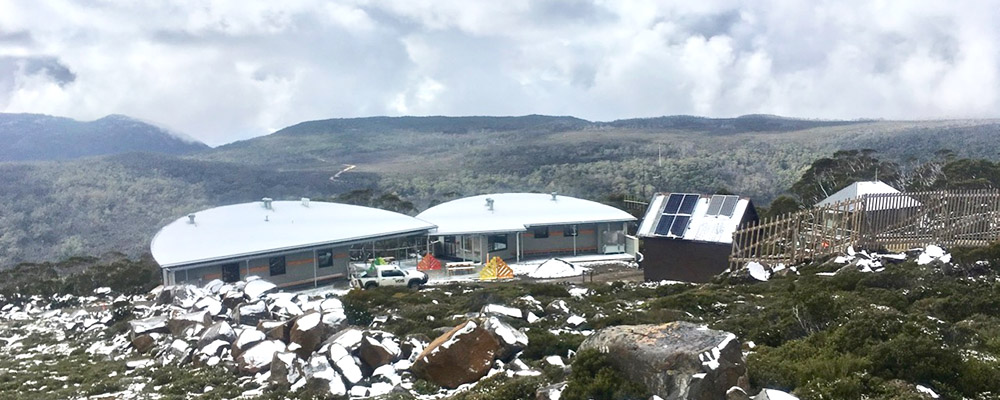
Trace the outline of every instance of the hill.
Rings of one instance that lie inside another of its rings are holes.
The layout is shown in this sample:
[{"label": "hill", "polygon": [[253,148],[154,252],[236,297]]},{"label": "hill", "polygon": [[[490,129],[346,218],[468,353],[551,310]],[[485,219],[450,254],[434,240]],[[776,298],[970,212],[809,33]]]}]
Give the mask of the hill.
[{"label": "hill", "polygon": [[33,114],[10,114],[0,113],[0,143],[4,144],[0,149],[0,161],[63,160],[91,156],[115,154],[130,152],[152,152],[168,154],[185,154],[208,149],[207,145],[190,138],[183,137],[159,127],[123,115],[110,115],[94,121],[82,122],[67,118]]},{"label": "hill", "polygon": [[[508,191],[557,192],[600,201],[625,194],[646,197],[657,191],[713,192],[723,189],[752,197],[757,204],[765,205],[792,186],[816,160],[843,149],[876,149],[879,159],[898,163],[903,172],[935,157],[938,150],[951,149],[956,157],[998,160],[1000,121],[812,121],[763,116],[740,117],[730,120],[757,121],[725,130],[733,121],[692,117],[668,117],[643,125],[635,121],[592,122],[570,117],[528,116],[520,117],[387,117],[310,121],[294,125],[270,135],[185,155],[124,154],[76,160],[0,164],[0,180],[7,185],[0,193],[0,269],[24,261],[54,261],[73,255],[96,255],[116,250],[134,257],[146,251],[152,235],[166,222],[202,208],[270,197],[277,199],[329,199],[357,189],[370,189],[372,199],[383,193],[394,193],[420,210],[431,204],[473,194]],[[356,167],[333,178],[350,164]]]}]

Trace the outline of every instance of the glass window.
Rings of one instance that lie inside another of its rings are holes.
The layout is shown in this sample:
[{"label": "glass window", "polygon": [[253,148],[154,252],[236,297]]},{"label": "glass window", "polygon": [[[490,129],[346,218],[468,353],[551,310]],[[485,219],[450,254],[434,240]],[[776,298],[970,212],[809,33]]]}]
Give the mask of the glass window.
[{"label": "glass window", "polygon": [[505,233],[501,235],[489,235],[489,247],[490,251],[500,251],[508,249],[508,237]]},{"label": "glass window", "polygon": [[536,227],[532,228],[533,237],[536,238],[548,238],[549,236],[549,230],[547,226],[545,227]]},{"label": "glass window", "polygon": [[400,277],[405,276],[404,272],[400,270],[396,269],[387,269],[382,271],[382,277]]},{"label": "glass window", "polygon": [[222,271],[222,280],[225,282],[236,282],[240,280],[240,272],[239,263],[229,263],[221,266]]},{"label": "glass window", "polygon": [[317,251],[317,264],[318,268],[324,268],[333,266],[333,249],[323,249]]},{"label": "glass window", "polygon": [[269,260],[269,268],[271,276],[282,275],[286,273],[286,265],[284,256],[279,256],[277,257],[271,257]]},{"label": "glass window", "polygon": [[578,236],[578,229],[576,225],[568,225],[564,227],[563,232],[563,236],[566,237],[571,237]]}]

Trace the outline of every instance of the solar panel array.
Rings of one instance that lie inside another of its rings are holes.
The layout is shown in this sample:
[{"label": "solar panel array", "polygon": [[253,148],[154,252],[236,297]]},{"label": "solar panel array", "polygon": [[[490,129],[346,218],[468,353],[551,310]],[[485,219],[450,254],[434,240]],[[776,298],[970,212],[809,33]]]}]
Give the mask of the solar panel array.
[{"label": "solar panel array", "polygon": [[696,194],[692,194],[674,193],[669,196],[655,231],[656,234],[666,236],[670,235],[682,237],[690,222],[691,217],[700,195]]},{"label": "solar panel array", "polygon": [[[691,221],[693,212],[701,196],[699,194],[673,193],[667,199],[659,220],[655,229],[655,235],[683,237]],[[734,195],[713,195],[709,201],[708,209],[704,216],[732,217],[736,207],[739,197]]]}]

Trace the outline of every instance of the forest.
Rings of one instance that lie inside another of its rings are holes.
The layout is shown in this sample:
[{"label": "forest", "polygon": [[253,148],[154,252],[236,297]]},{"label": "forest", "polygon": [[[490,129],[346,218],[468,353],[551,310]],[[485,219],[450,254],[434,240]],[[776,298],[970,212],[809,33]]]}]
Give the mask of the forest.
[{"label": "forest", "polygon": [[[596,123],[569,117],[528,116],[524,117],[421,117],[341,119],[305,122],[268,135],[189,155],[133,153],[60,161],[0,162],[0,268],[9,268],[21,262],[57,261],[73,256],[94,256],[117,251],[134,258],[148,251],[148,243],[160,226],[200,209],[272,197],[279,200],[306,197],[381,206],[413,215],[433,204],[465,196],[493,192],[552,192],[612,203],[627,195],[645,199],[655,192],[727,192],[750,196],[758,206],[766,207],[776,199],[775,211],[809,205],[847,179],[881,179],[900,189],[965,188],[995,185],[999,124],[995,121],[813,121],[760,116],[720,119],[681,116]],[[357,167],[333,179],[347,164]]]}]

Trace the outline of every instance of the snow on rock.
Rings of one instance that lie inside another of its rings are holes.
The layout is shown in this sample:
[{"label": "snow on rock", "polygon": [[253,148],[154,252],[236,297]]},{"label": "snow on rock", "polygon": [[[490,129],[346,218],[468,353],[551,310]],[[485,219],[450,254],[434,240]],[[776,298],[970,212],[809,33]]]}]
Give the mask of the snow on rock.
[{"label": "snow on rock", "polygon": [[917,265],[925,265],[935,261],[940,261],[944,263],[949,263],[951,260],[951,255],[945,252],[941,247],[934,245],[928,245],[917,258]]},{"label": "snow on rock", "polygon": [[562,367],[566,367],[566,365],[563,361],[561,356],[556,355],[551,355],[544,358],[544,361],[549,364],[555,366]]},{"label": "snow on rock", "polygon": [[349,352],[345,347],[338,343],[334,343],[329,346],[328,355],[334,366],[352,385],[361,381],[364,377],[362,371]]},{"label": "snow on rock", "polygon": [[747,263],[746,267],[751,277],[759,281],[766,281],[770,279],[771,273],[761,264],[757,262],[752,262]]},{"label": "snow on rock", "polygon": [[250,277],[247,277],[247,283],[243,290],[245,297],[252,301],[260,298],[265,294],[276,289],[276,285],[270,282],[260,279],[250,280]]},{"label": "snow on rock", "polygon": [[326,388],[332,396],[336,397],[343,396],[347,393],[347,388],[340,376],[332,367],[326,357],[320,356],[311,357],[309,364],[306,369],[306,375],[311,378],[318,380],[324,383]]},{"label": "snow on rock", "polygon": [[528,323],[533,323],[535,322],[540,318],[532,312],[528,312],[527,317],[527,319],[526,317]]},{"label": "snow on rock", "polygon": [[194,307],[198,310],[202,310],[207,311],[210,315],[214,316],[218,316],[222,314],[225,308],[219,300],[213,297],[204,297],[195,303]]},{"label": "snow on rock", "polygon": [[199,354],[210,356],[216,356],[222,353],[222,350],[230,345],[230,343],[223,340],[215,340],[210,343],[204,346],[199,349]]},{"label": "snow on rock", "polygon": [[932,389],[922,385],[916,385],[916,389],[921,392],[928,395],[929,396],[934,399],[940,398],[940,396],[933,390]]},{"label": "snow on rock", "polygon": [[567,319],[566,323],[575,327],[580,325],[586,322],[586,318],[577,315],[573,315],[568,318]]},{"label": "snow on rock", "polygon": [[582,298],[590,293],[590,289],[586,288],[578,287],[573,287],[568,290],[569,294],[574,297],[578,298]]},{"label": "snow on rock", "polygon": [[771,389],[764,389],[752,399],[757,400],[798,400],[797,397],[785,392],[779,390]]},{"label": "snow on rock", "polygon": [[276,340],[267,340],[259,343],[246,350],[244,353],[239,356],[238,361],[239,367],[241,371],[247,374],[254,374],[263,370],[270,366],[275,353],[283,351],[287,348],[283,342]]},{"label": "snow on rock", "polygon": [[489,304],[484,306],[481,313],[485,315],[495,315],[506,316],[517,319],[523,319],[523,314],[522,310],[516,308],[495,304]]},{"label": "snow on rock", "polygon": [[529,277],[537,279],[549,279],[571,277],[583,275],[582,274],[589,269],[582,267],[578,267],[568,262],[558,258],[553,258],[544,262],[527,274]]}]

